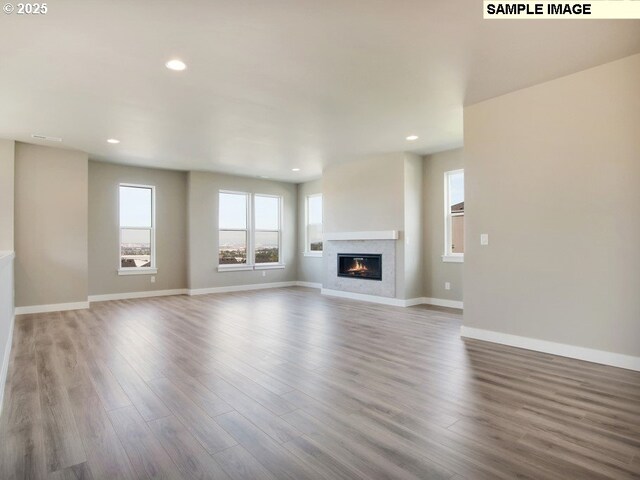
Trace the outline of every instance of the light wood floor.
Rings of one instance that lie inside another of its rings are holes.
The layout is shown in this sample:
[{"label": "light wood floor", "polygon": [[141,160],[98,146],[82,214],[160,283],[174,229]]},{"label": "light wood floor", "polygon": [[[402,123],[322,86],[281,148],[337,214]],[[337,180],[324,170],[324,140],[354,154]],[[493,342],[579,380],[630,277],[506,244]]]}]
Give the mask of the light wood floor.
[{"label": "light wood floor", "polygon": [[311,289],[294,288],[194,297],[183,296],[97,303],[89,310],[18,317],[16,324],[5,402],[0,425],[0,478],[105,479],[155,478],[174,479],[462,479],[640,479],[640,373],[459,338],[460,314],[419,307],[402,309],[323,297]]}]

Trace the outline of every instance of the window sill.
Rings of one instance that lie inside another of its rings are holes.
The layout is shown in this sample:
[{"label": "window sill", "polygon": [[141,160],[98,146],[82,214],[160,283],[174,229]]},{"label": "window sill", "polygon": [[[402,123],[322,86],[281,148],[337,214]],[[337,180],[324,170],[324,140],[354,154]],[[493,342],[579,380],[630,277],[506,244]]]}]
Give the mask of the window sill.
[{"label": "window sill", "polygon": [[157,274],[157,268],[132,268],[128,269],[118,269],[118,275],[122,276],[135,275],[153,275]]},{"label": "window sill", "polygon": [[305,257],[321,257],[323,256],[323,252],[321,251],[305,251],[304,254]]},{"label": "window sill", "polygon": [[458,255],[442,255],[442,261],[446,263],[463,263],[464,261],[464,256],[465,255],[462,254]]},{"label": "window sill", "polygon": [[257,270],[279,269],[284,269],[286,265],[284,264],[280,264],[273,263],[271,264],[259,264],[254,266],[254,269]]},{"label": "window sill", "polygon": [[230,271],[244,271],[253,270],[253,266],[244,264],[230,264],[226,265],[220,265],[218,266],[218,270],[219,272]]},{"label": "window sill", "polygon": [[275,263],[270,263],[268,264],[246,265],[238,265],[234,264],[226,265],[219,265],[217,269],[219,271],[217,272],[237,271],[266,270],[275,269],[283,269],[287,266],[285,264]]}]

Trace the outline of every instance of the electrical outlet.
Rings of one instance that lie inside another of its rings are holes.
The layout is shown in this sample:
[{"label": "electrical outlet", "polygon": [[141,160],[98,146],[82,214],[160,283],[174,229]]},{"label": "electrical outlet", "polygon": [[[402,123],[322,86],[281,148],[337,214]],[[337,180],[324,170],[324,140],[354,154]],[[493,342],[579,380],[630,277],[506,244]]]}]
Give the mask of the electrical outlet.
[{"label": "electrical outlet", "polygon": [[266,271],[262,271],[262,276],[265,277],[267,273]]},{"label": "electrical outlet", "polygon": [[155,276],[151,276],[150,278],[150,282],[153,283],[157,282],[156,281],[156,277]]},{"label": "electrical outlet", "polygon": [[480,235],[480,244],[484,246],[485,245],[489,245],[489,235],[485,233]]},{"label": "electrical outlet", "polygon": [[451,286],[450,282],[445,282],[445,290],[450,290]]}]

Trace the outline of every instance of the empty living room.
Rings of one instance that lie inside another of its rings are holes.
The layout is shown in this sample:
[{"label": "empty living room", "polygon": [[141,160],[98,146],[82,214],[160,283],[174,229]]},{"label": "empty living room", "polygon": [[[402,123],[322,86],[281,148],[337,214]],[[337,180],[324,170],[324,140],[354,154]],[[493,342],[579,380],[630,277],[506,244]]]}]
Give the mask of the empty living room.
[{"label": "empty living room", "polygon": [[0,20],[0,480],[218,479],[223,480],[640,480],[640,1],[390,0],[182,0],[55,0],[44,3],[4,2]]}]

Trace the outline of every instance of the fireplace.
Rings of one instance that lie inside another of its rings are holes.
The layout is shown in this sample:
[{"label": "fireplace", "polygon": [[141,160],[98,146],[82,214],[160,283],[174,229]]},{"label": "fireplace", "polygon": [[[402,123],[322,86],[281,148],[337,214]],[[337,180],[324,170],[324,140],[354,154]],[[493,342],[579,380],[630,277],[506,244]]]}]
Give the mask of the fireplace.
[{"label": "fireplace", "polygon": [[337,258],[338,264],[337,275],[341,277],[346,277],[382,281],[382,254],[344,254],[338,253]]}]

